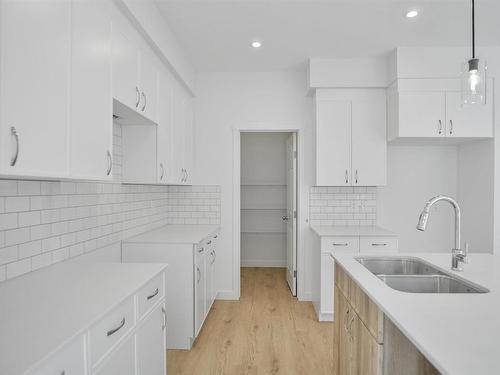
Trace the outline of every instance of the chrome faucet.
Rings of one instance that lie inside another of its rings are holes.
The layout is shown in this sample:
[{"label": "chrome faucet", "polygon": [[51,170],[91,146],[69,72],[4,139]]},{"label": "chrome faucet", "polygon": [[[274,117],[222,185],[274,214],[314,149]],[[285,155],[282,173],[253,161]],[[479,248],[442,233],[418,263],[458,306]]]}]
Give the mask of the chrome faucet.
[{"label": "chrome faucet", "polygon": [[449,203],[454,207],[455,213],[455,245],[452,251],[452,264],[451,269],[455,271],[463,271],[463,269],[460,265],[460,263],[467,263],[468,259],[467,257],[468,253],[468,247],[466,244],[465,250],[461,250],[461,212],[457,201],[450,197],[441,195],[432,198],[427,202],[419,218],[416,228],[421,231],[425,231],[427,226],[429,216],[431,207],[436,203],[440,201],[445,201]]}]

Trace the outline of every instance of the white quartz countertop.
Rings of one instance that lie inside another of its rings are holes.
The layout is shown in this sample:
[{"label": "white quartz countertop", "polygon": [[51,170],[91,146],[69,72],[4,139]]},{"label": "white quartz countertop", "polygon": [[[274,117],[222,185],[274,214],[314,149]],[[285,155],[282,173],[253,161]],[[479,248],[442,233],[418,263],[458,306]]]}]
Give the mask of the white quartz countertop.
[{"label": "white quartz countertop", "polygon": [[500,348],[498,344],[500,339],[500,257],[489,254],[469,254],[470,263],[464,265],[464,272],[454,272],[450,270],[451,253],[437,254],[404,253],[400,256],[414,256],[425,260],[450,273],[489,289],[490,293],[480,294],[419,294],[402,292],[390,288],[355,260],[353,256],[335,254],[334,258],[421,352],[443,375],[485,375],[500,374]]},{"label": "white quartz countertop", "polygon": [[17,375],[21,374],[83,332],[126,298],[134,293],[165,268],[166,264],[104,263],[86,263],[73,261],[65,262],[10,280],[0,283],[0,375]]},{"label": "white quartz countertop", "polygon": [[216,233],[221,228],[216,225],[167,225],[124,240],[124,242],[133,243],[186,243],[197,244],[205,238]]},{"label": "white quartz countertop", "polygon": [[397,236],[397,234],[393,232],[383,228],[376,226],[311,226],[311,228],[317,235],[321,237],[336,236],[364,236],[368,237],[373,236]]}]

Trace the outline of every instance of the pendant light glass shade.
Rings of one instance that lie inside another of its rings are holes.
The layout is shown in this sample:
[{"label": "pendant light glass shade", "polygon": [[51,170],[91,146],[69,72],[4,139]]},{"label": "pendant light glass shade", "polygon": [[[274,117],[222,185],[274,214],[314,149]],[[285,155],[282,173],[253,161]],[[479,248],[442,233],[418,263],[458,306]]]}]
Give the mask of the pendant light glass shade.
[{"label": "pendant light glass shade", "polygon": [[472,59],[465,61],[462,68],[461,86],[462,98],[462,105],[486,104],[486,90],[487,66],[485,60],[473,58]]}]

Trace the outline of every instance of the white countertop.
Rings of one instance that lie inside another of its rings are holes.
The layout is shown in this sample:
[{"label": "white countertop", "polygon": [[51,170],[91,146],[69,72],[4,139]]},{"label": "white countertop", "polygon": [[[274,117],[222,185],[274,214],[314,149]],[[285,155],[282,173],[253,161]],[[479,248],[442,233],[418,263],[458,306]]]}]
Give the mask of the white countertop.
[{"label": "white countertop", "polygon": [[395,233],[383,228],[376,226],[311,226],[311,228],[317,235],[321,237],[326,236],[364,236],[368,237],[373,236],[398,236]]},{"label": "white countertop", "polygon": [[451,375],[485,375],[500,374],[500,348],[498,344],[500,340],[500,257],[489,254],[470,254],[470,263],[464,265],[464,272],[454,272],[450,270],[451,252],[444,254],[399,253],[400,256],[413,256],[421,258],[451,273],[489,289],[490,293],[480,294],[417,294],[398,291],[387,286],[352,257],[347,255],[337,255],[333,257],[421,352],[441,373]]},{"label": "white countertop", "polygon": [[217,225],[167,225],[124,240],[124,242],[131,243],[180,243],[197,244],[205,238],[219,231],[220,227]]},{"label": "white countertop", "polygon": [[165,264],[105,263],[87,263],[73,261],[62,263],[36,271],[20,277],[0,283],[0,375],[17,375],[21,374],[83,332],[126,298],[134,293],[165,268]]}]

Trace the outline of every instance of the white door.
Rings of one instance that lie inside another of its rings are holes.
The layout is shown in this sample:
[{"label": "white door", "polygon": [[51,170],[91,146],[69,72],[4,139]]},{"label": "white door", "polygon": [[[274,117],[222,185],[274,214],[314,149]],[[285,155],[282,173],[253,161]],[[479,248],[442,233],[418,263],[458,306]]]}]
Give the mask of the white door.
[{"label": "white door", "polygon": [[185,129],[185,119],[184,100],[182,88],[176,81],[173,86],[172,115],[172,130],[173,134],[172,141],[172,167],[170,183],[175,184],[180,184],[184,183],[185,175],[184,159],[185,147],[184,133]]},{"label": "white door", "polygon": [[321,100],[317,102],[316,153],[316,186],[351,186],[351,100]]},{"label": "white door", "polygon": [[492,83],[487,85],[487,96],[485,105],[476,105],[462,106],[461,101],[461,92],[446,92],[446,136],[451,137],[493,137],[493,87]]},{"label": "white door", "polygon": [[70,131],[70,177],[76,177],[94,179],[112,179],[112,119],[111,34],[111,20],[110,11],[107,7],[108,3],[95,1],[77,1],[73,3],[72,24],[72,48]]},{"label": "white door", "polygon": [[293,295],[296,296],[297,280],[297,213],[297,148],[296,133],[293,133],[288,136],[286,143],[286,148],[287,152],[286,159],[287,197],[286,231],[287,241],[286,239],[287,269],[287,281]]},{"label": "white door", "polygon": [[164,312],[165,307],[162,305],[156,308],[138,330],[136,334],[137,356],[137,375],[165,375],[166,369],[166,362],[165,333],[166,325]]},{"label": "white door", "polygon": [[160,74],[159,85],[159,99],[158,112],[157,145],[158,182],[164,184],[168,183],[171,179],[172,159],[172,139],[173,135],[172,126],[172,85],[170,77],[167,72],[163,72]]},{"label": "white door", "polygon": [[199,332],[204,321],[206,309],[206,281],[205,268],[206,270],[205,261],[206,257],[204,252],[198,252],[196,257],[195,272],[195,336],[197,336]]},{"label": "white door", "polygon": [[133,42],[117,27],[113,27],[112,40],[112,69],[113,77],[112,81],[113,89],[113,97],[120,102],[130,108],[138,109],[140,100],[140,92],[138,86],[138,51]]},{"label": "white door", "polygon": [[352,105],[352,186],[381,186],[386,184],[386,160],[387,156],[386,125],[386,102],[385,91],[382,90],[378,91],[372,91],[369,98],[353,100]]},{"label": "white door", "polygon": [[6,174],[51,177],[67,177],[68,154],[67,149],[69,100],[70,56],[70,17],[71,3],[66,1],[0,1],[0,44],[1,48],[0,75],[0,132],[1,172]]},{"label": "white door", "polygon": [[136,364],[135,357],[135,341],[133,336],[130,336],[125,342],[121,344],[119,348],[115,351],[107,358],[105,362],[94,374],[97,375],[135,375],[135,370]]},{"label": "white door", "polygon": [[445,103],[445,92],[436,92],[427,91],[423,92],[399,92],[399,137],[444,137],[446,132]]},{"label": "white door", "polygon": [[148,118],[157,123],[157,115],[158,83],[158,71],[152,58],[148,55],[144,53],[140,53],[140,83],[139,87],[141,92],[141,100],[139,110],[142,113]]}]

